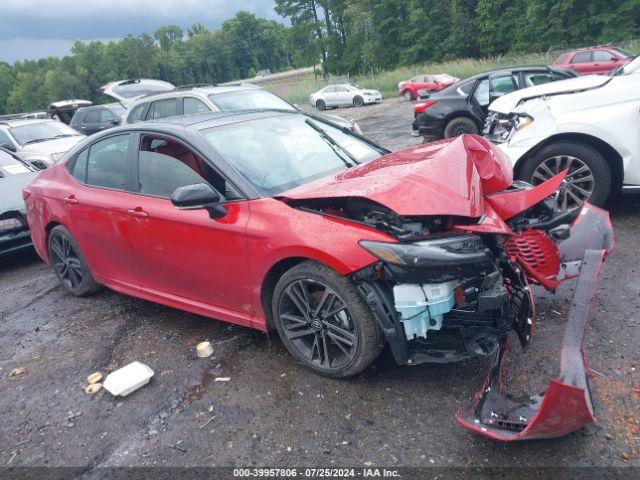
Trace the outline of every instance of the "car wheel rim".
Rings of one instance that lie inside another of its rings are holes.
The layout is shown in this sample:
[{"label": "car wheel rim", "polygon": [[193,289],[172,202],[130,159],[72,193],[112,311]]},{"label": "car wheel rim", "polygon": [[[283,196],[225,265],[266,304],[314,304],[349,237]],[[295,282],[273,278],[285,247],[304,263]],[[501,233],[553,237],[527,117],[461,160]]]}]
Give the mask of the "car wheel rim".
[{"label": "car wheel rim", "polygon": [[67,238],[60,235],[55,235],[51,240],[51,258],[56,272],[63,283],[69,288],[74,289],[80,286],[83,276],[81,263],[73,247]]},{"label": "car wheel rim", "polygon": [[355,322],[344,301],[334,290],[317,281],[306,279],[293,282],[285,290],[280,301],[279,315],[284,334],[299,353],[310,364],[330,370],[342,368],[350,363],[356,355],[358,347],[358,341]]},{"label": "car wheel rim", "polygon": [[463,134],[472,133],[474,133],[471,128],[470,128],[465,124],[458,124],[454,129],[455,136],[459,136]]},{"label": "car wheel rim", "polygon": [[405,100],[409,101],[412,100],[412,96],[411,93],[407,92],[405,92],[404,96]]},{"label": "car wheel rim", "polygon": [[557,211],[565,211],[579,206],[591,197],[595,184],[592,171],[583,161],[575,157],[567,155],[557,155],[544,160],[536,169],[533,174],[532,180],[532,184],[536,185],[540,184],[563,171],[569,170],[559,189],[554,195],[557,205]]}]

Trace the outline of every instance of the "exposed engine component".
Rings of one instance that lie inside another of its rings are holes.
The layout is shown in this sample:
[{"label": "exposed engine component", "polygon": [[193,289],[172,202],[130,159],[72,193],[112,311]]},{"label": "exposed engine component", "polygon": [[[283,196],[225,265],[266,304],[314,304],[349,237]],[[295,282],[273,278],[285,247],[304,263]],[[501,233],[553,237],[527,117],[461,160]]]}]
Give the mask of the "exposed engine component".
[{"label": "exposed engine component", "polygon": [[432,330],[438,330],[442,329],[443,315],[451,310],[454,305],[454,288],[458,282],[453,281],[436,284],[402,284],[394,286],[393,291],[395,307],[399,313],[407,339],[411,340],[417,337],[427,338],[427,331]]}]

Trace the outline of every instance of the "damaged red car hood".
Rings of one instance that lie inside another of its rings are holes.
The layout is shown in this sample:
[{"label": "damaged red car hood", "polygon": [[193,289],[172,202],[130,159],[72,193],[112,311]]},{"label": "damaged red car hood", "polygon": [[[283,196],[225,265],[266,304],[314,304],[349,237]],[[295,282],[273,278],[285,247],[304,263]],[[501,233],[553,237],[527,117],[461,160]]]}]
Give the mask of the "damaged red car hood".
[{"label": "damaged red car hood", "polygon": [[395,152],[337,174],[323,178],[281,193],[278,198],[294,200],[357,197],[365,198],[385,206],[402,216],[449,215],[468,217],[479,217],[484,214],[483,195],[503,190],[512,184],[512,168],[502,153],[485,138],[475,135],[463,135],[454,139],[448,139]]}]

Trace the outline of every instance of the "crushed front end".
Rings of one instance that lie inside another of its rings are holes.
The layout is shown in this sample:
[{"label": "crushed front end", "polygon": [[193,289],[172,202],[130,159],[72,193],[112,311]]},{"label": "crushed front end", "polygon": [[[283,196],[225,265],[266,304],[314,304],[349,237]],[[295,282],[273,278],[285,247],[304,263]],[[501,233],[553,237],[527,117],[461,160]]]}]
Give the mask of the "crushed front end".
[{"label": "crushed front end", "polygon": [[[504,441],[561,436],[594,421],[582,351],[582,341],[604,257],[613,247],[613,235],[607,212],[590,205],[568,212],[558,212],[552,199],[544,198],[523,211],[509,211],[508,206],[536,190],[527,185],[516,185],[505,192],[485,198],[487,211],[502,214],[473,226],[450,218],[448,227],[422,238],[414,233],[396,243],[361,241],[361,246],[378,258],[379,262],[355,273],[353,279],[374,313],[389,342],[396,361],[401,364],[440,363],[457,361],[473,357],[489,357],[493,358],[490,373],[473,413],[456,415],[458,422],[476,432]],[[514,330],[523,348],[531,343],[536,317],[532,285],[538,285],[553,293],[560,283],[577,277],[578,281],[562,345],[560,373],[543,395],[533,395],[528,401],[515,400],[504,394],[501,383],[501,370],[509,332]]]}]

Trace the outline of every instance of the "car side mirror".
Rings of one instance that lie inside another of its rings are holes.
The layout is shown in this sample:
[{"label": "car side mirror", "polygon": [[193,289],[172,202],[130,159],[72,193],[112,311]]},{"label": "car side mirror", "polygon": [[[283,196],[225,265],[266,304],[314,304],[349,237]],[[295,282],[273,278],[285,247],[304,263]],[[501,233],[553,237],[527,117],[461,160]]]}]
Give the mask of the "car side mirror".
[{"label": "car side mirror", "polygon": [[223,206],[219,203],[222,196],[209,185],[204,183],[200,183],[177,188],[173,193],[170,200],[176,208],[185,210],[202,209],[206,209],[209,213],[212,219],[224,217],[227,213]]},{"label": "car side mirror", "polygon": [[120,120],[115,118],[111,119],[109,123],[115,126],[119,125],[120,124]]},{"label": "car side mirror", "polygon": [[1,147],[7,150],[15,153],[16,151],[16,147],[13,145],[9,143],[2,143],[0,146]]}]

